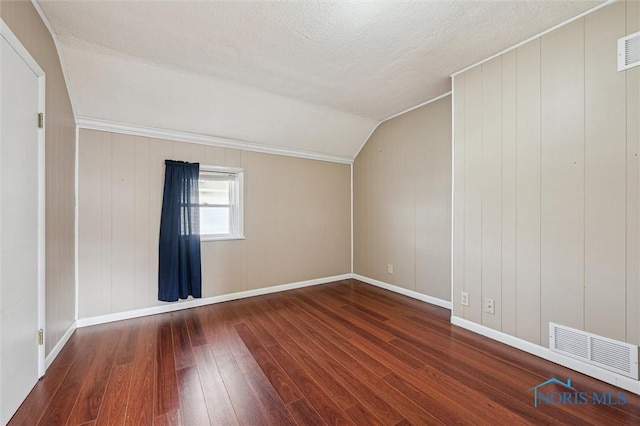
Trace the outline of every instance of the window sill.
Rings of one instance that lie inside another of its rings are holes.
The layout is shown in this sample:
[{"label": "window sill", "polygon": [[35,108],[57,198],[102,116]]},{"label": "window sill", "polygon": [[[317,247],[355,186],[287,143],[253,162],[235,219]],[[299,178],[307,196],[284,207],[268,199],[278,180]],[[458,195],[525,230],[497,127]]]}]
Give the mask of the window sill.
[{"label": "window sill", "polygon": [[239,240],[243,240],[246,238],[243,236],[201,236],[201,242],[218,241]]}]

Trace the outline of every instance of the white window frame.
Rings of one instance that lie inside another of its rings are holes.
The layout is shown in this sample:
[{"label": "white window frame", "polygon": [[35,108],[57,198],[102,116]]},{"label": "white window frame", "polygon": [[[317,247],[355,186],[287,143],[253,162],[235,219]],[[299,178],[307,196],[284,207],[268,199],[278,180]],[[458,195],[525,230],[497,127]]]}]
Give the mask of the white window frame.
[{"label": "white window frame", "polygon": [[[230,234],[222,234],[200,235],[201,241],[239,240],[244,239],[244,211],[243,207],[244,201],[244,169],[238,168],[218,166],[200,165],[200,173],[214,172],[215,173],[226,173],[236,175],[235,185],[231,185],[230,192]],[[199,208],[203,205],[199,204]]]}]

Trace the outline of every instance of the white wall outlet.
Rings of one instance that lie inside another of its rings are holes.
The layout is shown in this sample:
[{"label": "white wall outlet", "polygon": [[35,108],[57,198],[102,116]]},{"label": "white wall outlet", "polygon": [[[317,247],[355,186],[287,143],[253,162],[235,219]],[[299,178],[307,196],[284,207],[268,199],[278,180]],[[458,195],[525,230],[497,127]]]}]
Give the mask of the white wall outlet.
[{"label": "white wall outlet", "polygon": [[495,314],[495,299],[485,298],[484,308],[484,312],[491,314]]},{"label": "white wall outlet", "polygon": [[392,274],[394,273],[394,269],[393,264],[388,264],[388,269],[387,267],[388,274]]},{"label": "white wall outlet", "polygon": [[469,293],[465,292],[461,292],[461,304],[464,306],[469,306]]}]

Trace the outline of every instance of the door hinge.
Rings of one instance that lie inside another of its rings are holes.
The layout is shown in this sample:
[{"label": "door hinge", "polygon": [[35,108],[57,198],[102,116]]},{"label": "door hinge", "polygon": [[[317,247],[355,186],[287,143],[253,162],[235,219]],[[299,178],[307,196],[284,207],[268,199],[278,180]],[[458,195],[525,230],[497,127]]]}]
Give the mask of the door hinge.
[{"label": "door hinge", "polygon": [[43,113],[39,113],[38,116],[38,128],[43,128],[44,126],[44,118]]},{"label": "door hinge", "polygon": [[38,332],[38,345],[43,345],[44,341],[44,333],[42,329],[39,329]]}]

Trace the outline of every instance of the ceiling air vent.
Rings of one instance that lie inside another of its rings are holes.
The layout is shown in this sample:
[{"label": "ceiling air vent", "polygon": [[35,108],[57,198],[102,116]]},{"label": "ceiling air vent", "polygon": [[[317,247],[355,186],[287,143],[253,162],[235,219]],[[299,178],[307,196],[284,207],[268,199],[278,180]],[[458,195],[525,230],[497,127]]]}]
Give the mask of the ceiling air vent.
[{"label": "ceiling air vent", "polygon": [[628,377],[638,380],[638,347],[629,344],[553,323],[549,323],[549,330],[550,334],[549,345],[551,350]]},{"label": "ceiling air vent", "polygon": [[622,38],[618,39],[618,72],[632,67],[640,65],[640,31]]}]

